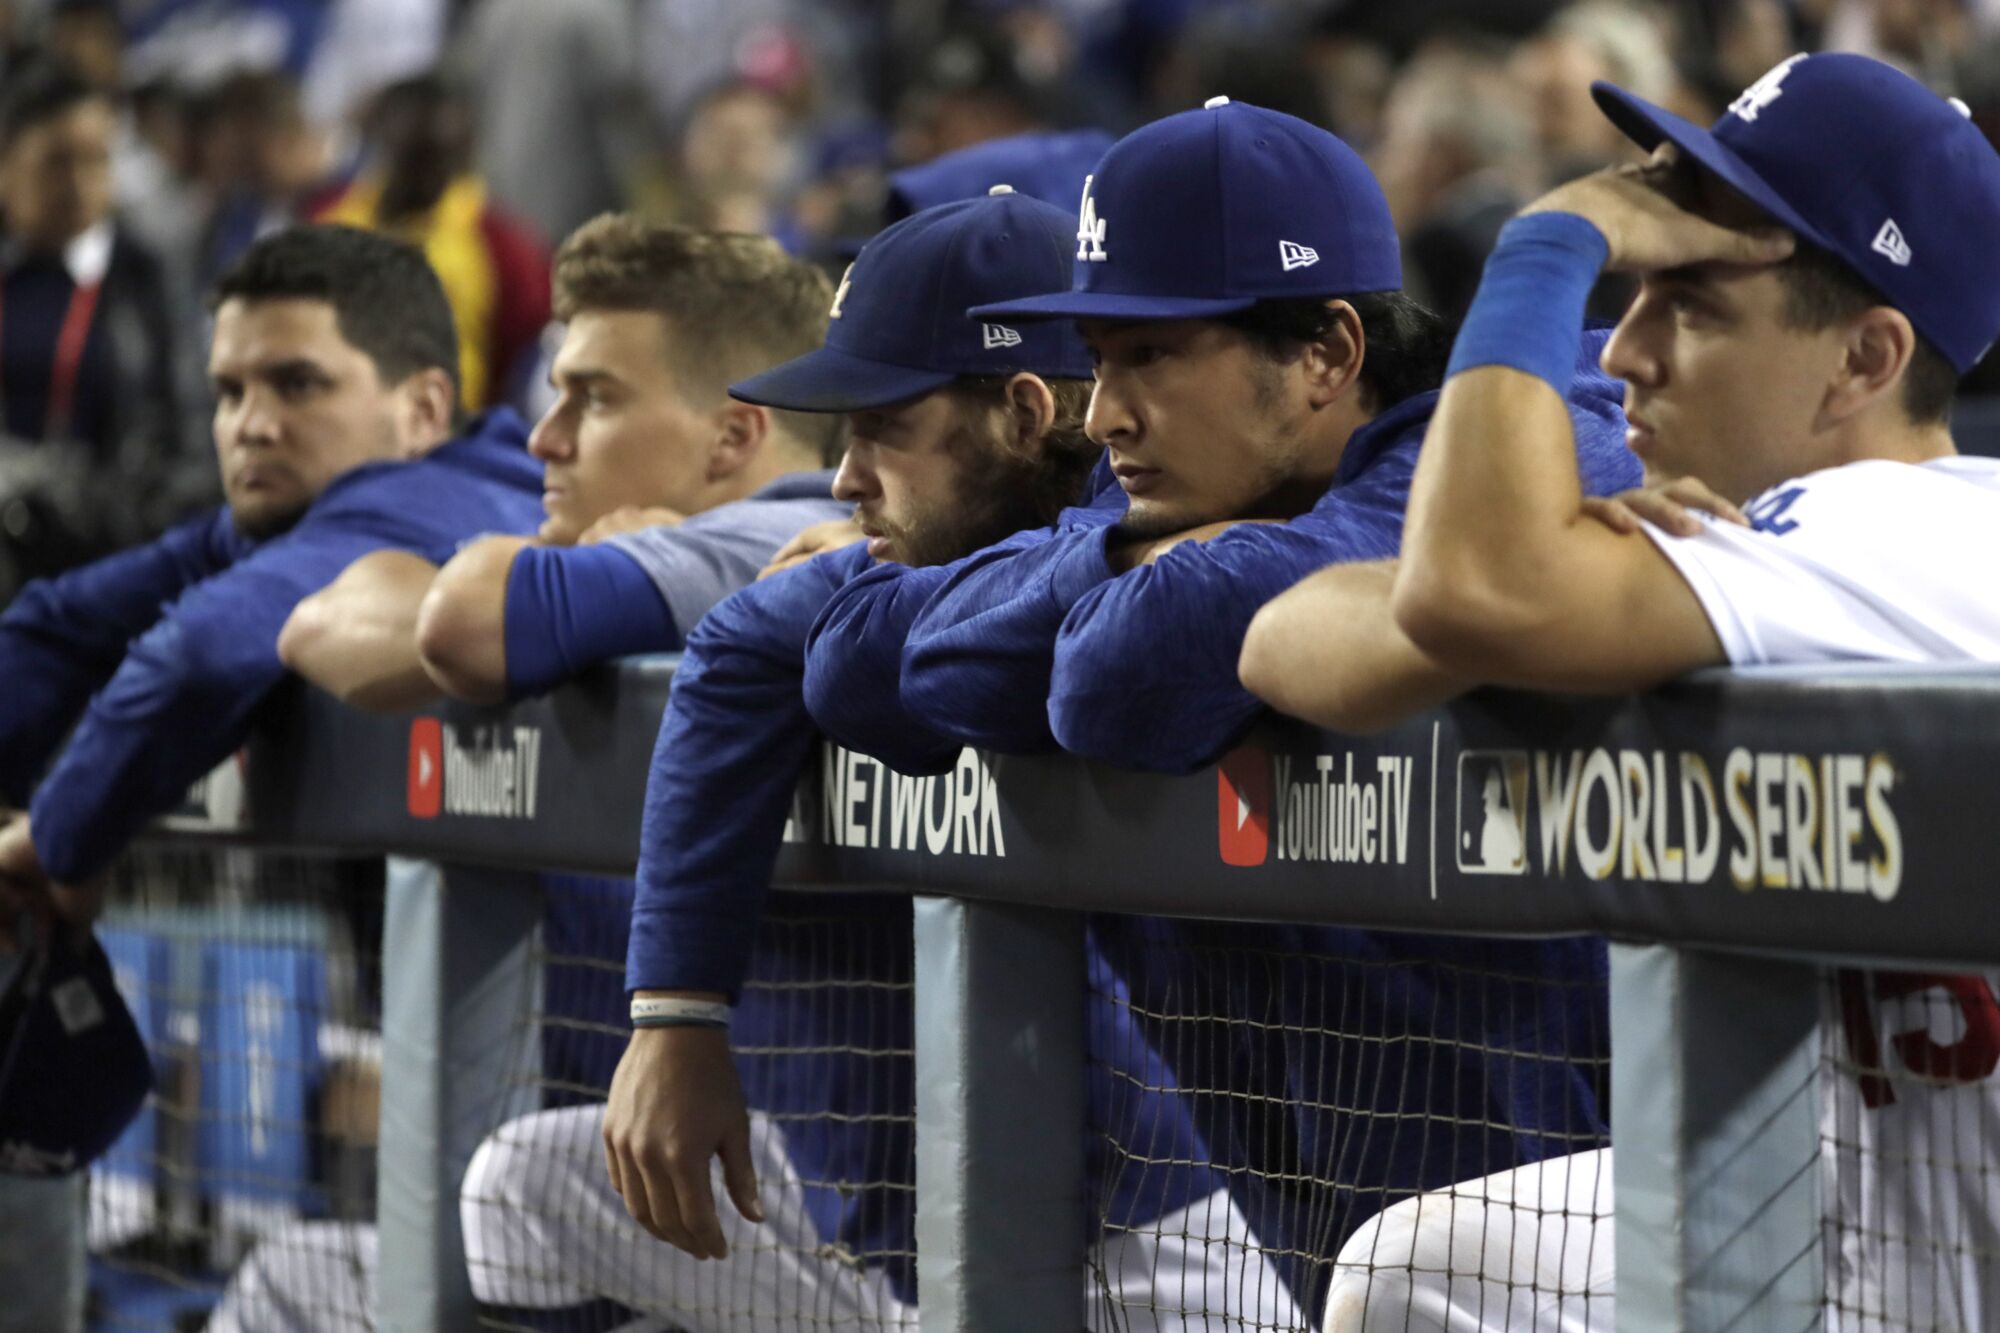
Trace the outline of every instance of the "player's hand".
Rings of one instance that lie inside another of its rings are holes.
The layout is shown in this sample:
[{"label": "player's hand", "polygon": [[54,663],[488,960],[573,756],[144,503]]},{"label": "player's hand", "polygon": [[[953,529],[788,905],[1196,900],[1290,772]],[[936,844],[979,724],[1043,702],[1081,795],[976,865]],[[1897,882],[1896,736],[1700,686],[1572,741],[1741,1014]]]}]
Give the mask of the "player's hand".
[{"label": "player's hand", "polygon": [[1755,266],[1777,263],[1791,256],[1796,242],[1789,231],[1774,225],[1737,228],[1720,225],[1690,210],[1693,178],[1680,164],[1675,146],[1665,143],[1646,162],[1607,168],[1560,186],[1522,210],[1524,215],[1542,212],[1566,212],[1586,218],[1604,234],[1609,247],[1607,270],[1651,272],[1710,262]]},{"label": "player's hand", "polygon": [[864,539],[866,535],[851,517],[824,521],[806,528],[780,548],[756,577],[762,579],[805,562],[824,552],[849,545]]},{"label": "player's hand", "polygon": [[23,946],[16,931],[24,917],[37,921],[37,935],[43,934],[52,926],[57,914],[48,879],[30,838],[28,816],[18,813],[0,828],[0,946],[13,953]]},{"label": "player's hand", "polygon": [[583,531],[576,540],[578,545],[594,544],[615,536],[657,526],[675,526],[684,521],[686,516],[678,511],[662,506],[645,507],[635,506],[621,506],[600,518]]},{"label": "player's hand", "polygon": [[754,1222],[764,1221],[750,1150],[748,1112],[729,1048],[726,1029],[688,1026],[637,1029],[613,1077],[604,1120],[605,1155],[613,1187],[624,1198],[630,1215],[655,1236],[698,1258],[722,1258],[728,1253],[711,1187],[710,1158],[721,1156],[724,1183],[739,1214]]},{"label": "player's hand", "polygon": [[1612,497],[1585,497],[1582,513],[1620,534],[1638,534],[1642,519],[1674,536],[1694,536],[1702,530],[1702,524],[1693,514],[1700,512],[1745,527],[1749,522],[1740,508],[1695,478],[1686,477],[1652,487],[1636,488]]}]

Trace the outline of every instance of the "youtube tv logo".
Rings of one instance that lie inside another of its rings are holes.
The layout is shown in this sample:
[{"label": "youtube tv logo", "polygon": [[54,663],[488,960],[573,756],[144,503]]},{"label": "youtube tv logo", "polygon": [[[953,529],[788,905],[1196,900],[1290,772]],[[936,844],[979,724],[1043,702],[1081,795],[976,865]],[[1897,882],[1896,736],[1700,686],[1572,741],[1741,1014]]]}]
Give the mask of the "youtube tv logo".
[{"label": "youtube tv logo", "polygon": [[441,813],[443,794],[443,734],[441,721],[435,718],[418,718],[412,721],[409,743],[407,787],[407,810],[412,817],[423,819],[435,818]]},{"label": "youtube tv logo", "polygon": [[1230,866],[1260,866],[1268,860],[1271,799],[1271,762],[1267,753],[1252,747],[1242,747],[1225,755],[1217,766],[1218,844],[1221,861]]}]

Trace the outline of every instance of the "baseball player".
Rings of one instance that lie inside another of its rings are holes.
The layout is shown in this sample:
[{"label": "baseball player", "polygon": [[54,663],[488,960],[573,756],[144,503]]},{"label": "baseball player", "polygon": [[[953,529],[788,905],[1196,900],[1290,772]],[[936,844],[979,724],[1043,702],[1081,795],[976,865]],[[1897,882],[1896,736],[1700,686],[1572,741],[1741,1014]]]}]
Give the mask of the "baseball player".
[{"label": "baseball player", "polygon": [[[25,906],[80,923],[97,912],[99,875],[144,822],[181,800],[191,783],[244,742],[255,709],[284,675],[275,640],[290,610],[364,552],[392,547],[442,559],[461,541],[485,529],[518,527],[535,513],[537,485],[522,423],[509,412],[492,412],[453,439],[457,344],[439,282],[420,253],[397,242],[337,227],[294,228],[257,243],[217,286],[209,370],[217,402],[215,438],[227,504],[153,542],[26,588],[0,618],[0,797],[31,812],[0,829],[0,907],[10,919]],[[64,1264],[32,1264],[10,1288],[9,1311],[37,1330],[69,1327],[58,1285]],[[1,1101],[10,1103],[55,1077],[31,1047],[23,1047]],[[0,1181],[9,1235],[27,1234],[22,1191],[48,1195],[43,1182]]]},{"label": "baseball player", "polygon": [[[1956,455],[1948,423],[1955,383],[2000,336],[2000,157],[1954,105],[1883,63],[1829,53],[1788,59],[1750,87],[1708,131],[1604,83],[1594,89],[1603,112],[1653,158],[1566,185],[1530,207],[1505,230],[1452,356],[1452,373],[1416,477],[1411,526],[1387,603],[1411,650],[1459,681],[1605,690],[1639,689],[1703,665],[1861,661],[2000,662],[2000,613],[1988,586],[2000,543],[2000,462]],[[1882,975],[1847,990],[1822,1021],[1847,1044],[1839,1073],[1823,1077],[1829,1327],[1991,1327],[2000,1314],[1989,1177],[2000,1107],[1991,1061],[1946,1058],[1945,1050],[2000,1028],[1992,978]],[[1613,1245],[1591,1222],[1611,1215],[1609,1159],[1584,1157],[1476,1181],[1389,1209],[1343,1251],[1329,1328],[1610,1328]],[[1582,500],[1561,401],[1585,293],[1605,269],[1637,273],[1641,292],[1605,349],[1604,366],[1625,381],[1631,442],[1656,480],[1695,477],[1741,514],[1596,522]],[[1336,660],[1301,651],[1292,669],[1343,671]],[[1561,1237],[1538,1234],[1539,1212],[1556,1213]],[[1293,613],[1311,609],[1314,590],[1302,588]]]},{"label": "baseball player", "polygon": [[[583,1258],[588,1225],[570,1229],[547,1200],[578,1196],[569,1184],[478,1224],[491,1235],[561,1237],[570,1296],[593,1290],[703,1328],[787,1326],[804,1305],[876,1324],[914,1319],[908,1131],[867,1145],[849,1122],[907,1114],[913,1092],[900,1057],[886,1075],[881,1056],[910,1040],[906,990],[846,1001],[813,1022],[809,1044],[851,1048],[847,1055],[786,1063],[744,1061],[753,1107],[793,1116],[747,1115],[729,1045],[758,1045],[758,993],[742,984],[795,777],[814,733],[800,698],[803,640],[831,593],[879,560],[931,563],[1053,517],[1080,492],[1099,452],[1080,431],[1086,361],[1066,330],[999,331],[962,318],[965,305],[1067,279],[1069,216],[1003,188],[986,198],[929,209],[890,229],[865,248],[843,283],[825,349],[735,386],[747,400],[846,415],[852,434],[836,491],[854,503],[867,540],[779,574],[724,602],[693,634],[664,723],[648,797],[629,969],[637,1028],[602,1121],[603,1150],[625,1210],[672,1246],[636,1269],[602,1252]],[[1240,1284],[1236,1306],[1272,1319],[1290,1311],[1276,1282],[1230,1271],[1225,1246],[1247,1244],[1247,1230],[1205,1170],[1164,1170],[1117,1185],[1108,1212],[1133,1232],[1107,1239],[1099,1260],[1129,1309],[1092,1318],[1167,1329],[1224,1309]],[[870,978],[907,979],[908,902],[809,898],[785,907],[780,894],[772,910],[835,918],[874,948],[850,963]],[[1092,1046],[1123,1078],[1100,1074],[1092,1093],[1105,1101],[1171,1085],[1111,997],[1092,1006]],[[1145,1117],[1160,1128],[1160,1157],[1196,1162],[1201,1151],[1173,1095],[1145,1092]],[[757,945],[768,979],[811,979],[820,946],[805,937],[788,956],[765,936]],[[858,1152],[872,1156],[874,1187],[842,1193],[821,1182],[852,1180]],[[939,317],[910,319],[907,293],[928,293]],[[926,758],[932,770],[950,765],[960,746],[941,740]],[[1186,1283],[1158,1298],[1155,1272]],[[1163,1217],[1166,1241],[1138,1229]],[[495,1274],[503,1295],[526,1284]],[[1115,979],[1100,974],[1100,994],[1116,996]]]},{"label": "baseball player", "polygon": [[[538,535],[484,535],[443,561],[419,552],[382,551],[363,557],[292,613],[278,642],[281,658],[311,679],[358,706],[401,709],[445,690],[482,701],[544,692],[592,664],[624,654],[678,650],[685,631],[718,599],[744,585],[801,527],[847,514],[830,496],[831,473],[818,468],[834,434],[824,419],[732,402],[722,390],[732,376],[818,344],[831,285],[765,239],[666,227],[610,214],[579,229],[558,254],[554,287],[568,326],[553,370],[560,396],[527,440],[543,474]],[[303,1221],[264,1238],[233,1276],[214,1318],[219,1330],[312,1328],[328,1309],[372,1310],[376,1268],[371,1227]],[[542,1072],[554,1088],[604,1087],[616,1061],[596,1027],[619,1021],[624,997],[580,969],[551,966],[544,1009]],[[545,875],[544,945],[555,958],[622,954],[632,895],[630,882]]]},{"label": "baseball player", "polygon": [[358,562],[293,614],[280,641],[280,654],[298,672],[355,705],[399,711],[445,693],[480,703],[545,692],[592,662],[635,653],[677,650],[691,626],[726,594],[746,583],[802,528],[846,514],[828,493],[835,433],[822,418],[733,402],[723,390],[733,378],[818,345],[831,288],[814,268],[786,256],[768,239],[662,226],[627,215],[605,215],[572,234],[556,257],[554,285],[565,334],[551,371],[558,397],[529,437],[528,448],[543,464],[543,512],[538,532],[488,535],[439,566],[404,552],[383,552]]},{"label": "baseball player", "polygon": [[[1097,363],[1087,430],[1106,448],[1121,489],[1108,505],[937,568],[878,567],[845,585],[822,615],[807,649],[807,703],[827,733],[898,767],[922,761],[909,738],[929,734],[1009,752],[1064,747],[1123,766],[1186,772],[1216,760],[1262,710],[1235,676],[1243,632],[1259,603],[1324,563],[1392,555],[1445,350],[1434,321],[1399,292],[1399,247],[1378,187],[1360,159],[1334,136],[1290,117],[1222,99],[1128,135],[1101,162],[1082,200],[1072,288],[975,308],[973,317],[1009,326],[1075,320]],[[1228,1088],[1239,1096],[1191,1096],[1197,1125],[1300,1306],[1317,1311],[1331,1254],[1384,1199],[1457,1177],[1450,1161],[1518,1163],[1599,1141],[1603,952],[1590,942],[1494,943],[1262,925],[1202,925],[1124,919],[1100,923],[1098,946],[1135,993],[1216,996],[1234,1022],[1210,1049],[1176,1048],[1164,1030],[1156,1043],[1185,1089]],[[1601,332],[1565,381],[1581,465],[1595,490],[1613,492],[1638,480],[1612,382],[1592,365]],[[1230,946],[1309,959],[1279,976],[1226,974]],[[1456,1127],[1424,1143],[1382,1127],[1422,1112]],[[1383,1041],[1350,1043],[1327,1031],[1343,1011]],[[907,637],[876,628],[912,623]]]},{"label": "baseball player", "polygon": [[526,429],[510,411],[489,412],[454,439],[454,335],[438,283],[419,251],[342,227],[299,227],[254,246],[217,286],[209,372],[218,405],[214,430],[227,504],[149,544],[27,588],[0,618],[0,670],[10,687],[0,714],[0,794],[31,812],[0,831],[0,875],[17,893],[49,890],[63,915],[86,918],[96,907],[90,885],[137,830],[246,740],[252,712],[284,675],[275,640],[292,608],[364,553],[396,548],[440,559],[479,531],[518,528],[535,513],[537,477],[522,448]]}]

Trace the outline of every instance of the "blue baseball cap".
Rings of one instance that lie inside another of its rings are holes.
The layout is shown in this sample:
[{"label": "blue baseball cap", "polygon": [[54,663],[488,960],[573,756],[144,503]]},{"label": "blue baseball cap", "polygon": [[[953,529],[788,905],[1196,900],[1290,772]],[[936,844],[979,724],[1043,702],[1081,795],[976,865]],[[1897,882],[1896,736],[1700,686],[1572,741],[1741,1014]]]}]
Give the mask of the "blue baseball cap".
[{"label": "blue baseball cap", "polygon": [[975,318],[1195,319],[1220,316],[1247,309],[1263,299],[1341,295],[1396,290],[1402,286],[1400,247],[1383,191],[1361,157],[1333,134],[1289,115],[1219,97],[1200,108],[1144,125],[1112,146],[1084,186],[1075,240],[1074,285],[1032,298],[983,304],[971,310]]},{"label": "blue baseball cap", "polygon": [[893,222],[938,204],[983,196],[993,184],[1006,182],[1021,194],[1068,209],[1075,203],[1084,181],[1114,142],[1107,132],[1091,129],[1062,132],[1030,132],[983,142],[942,155],[925,163],[890,174],[885,222]]},{"label": "blue baseball cap", "polygon": [[1971,369],[2000,336],[2000,157],[1971,121],[1968,110],[1881,61],[1848,53],[1793,56],[1766,73],[1738,97],[1710,130],[1604,82],[1592,86],[1598,105],[1621,131],[1649,152],[1666,140],[1804,240],[1837,256],[1877,290],[1962,373]]},{"label": "blue baseball cap", "polygon": [[731,396],[758,405],[808,412],[853,412],[913,399],[966,376],[1008,375],[1025,371],[1052,378],[1090,379],[1090,357],[1073,330],[1049,328],[1018,329],[998,322],[967,319],[969,305],[1040,291],[1069,280],[1072,218],[1063,210],[997,185],[987,196],[933,207],[887,228],[866,245],[841,280],[823,347],[730,386]]},{"label": "blue baseball cap", "polygon": [[150,1056],[130,1012],[116,988],[109,958],[93,937],[77,946],[60,931],[35,937],[11,962],[0,960],[0,1173],[53,1176],[77,1171],[111,1147],[142,1106],[154,1082]]}]

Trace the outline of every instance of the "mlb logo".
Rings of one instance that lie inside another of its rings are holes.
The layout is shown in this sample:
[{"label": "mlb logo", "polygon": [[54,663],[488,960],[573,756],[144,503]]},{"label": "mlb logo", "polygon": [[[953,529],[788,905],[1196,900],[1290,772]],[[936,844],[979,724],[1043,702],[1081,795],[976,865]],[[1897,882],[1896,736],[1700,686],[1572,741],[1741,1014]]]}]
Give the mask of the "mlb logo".
[{"label": "mlb logo", "polygon": [[1270,758],[1263,750],[1245,746],[1226,755],[1217,766],[1218,846],[1222,861],[1227,865],[1247,867],[1265,864],[1269,850],[1269,825],[1272,787]]},{"label": "mlb logo", "polygon": [[1457,772],[1457,819],[1455,843],[1457,868],[1464,874],[1523,875],[1526,870],[1526,820],[1530,764],[1527,752],[1519,750],[1471,750],[1460,753]]},{"label": "mlb logo", "polygon": [[443,779],[443,746],[442,723],[437,718],[417,718],[412,722],[409,739],[407,785],[407,810],[412,817],[420,819],[436,818],[441,811]]}]

